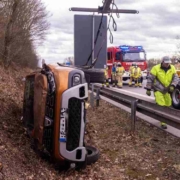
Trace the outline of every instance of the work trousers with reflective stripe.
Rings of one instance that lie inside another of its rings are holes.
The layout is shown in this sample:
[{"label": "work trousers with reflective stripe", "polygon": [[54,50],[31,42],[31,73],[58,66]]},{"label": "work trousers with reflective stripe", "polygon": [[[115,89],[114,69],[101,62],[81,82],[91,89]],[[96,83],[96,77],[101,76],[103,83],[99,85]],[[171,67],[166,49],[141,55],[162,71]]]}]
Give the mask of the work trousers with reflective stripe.
[{"label": "work trousers with reflective stripe", "polygon": [[156,103],[161,106],[167,106],[168,107],[172,105],[172,101],[171,96],[168,92],[164,94],[163,93],[159,91],[155,91],[154,94]]},{"label": "work trousers with reflective stripe", "polygon": [[112,73],[112,81],[113,85],[117,84],[117,80],[116,73]]},{"label": "work trousers with reflective stripe", "polygon": [[129,85],[132,85],[133,76],[134,75],[130,74]]},{"label": "work trousers with reflective stripe", "polygon": [[123,74],[118,74],[117,77],[118,84],[117,85],[121,87],[123,86]]},{"label": "work trousers with reflective stripe", "polygon": [[141,77],[137,77],[139,78],[134,78],[135,86],[141,86]]},{"label": "work trousers with reflective stripe", "polygon": [[107,76],[105,73],[105,79],[103,84],[102,82],[103,87],[104,85],[109,86],[108,74]]}]

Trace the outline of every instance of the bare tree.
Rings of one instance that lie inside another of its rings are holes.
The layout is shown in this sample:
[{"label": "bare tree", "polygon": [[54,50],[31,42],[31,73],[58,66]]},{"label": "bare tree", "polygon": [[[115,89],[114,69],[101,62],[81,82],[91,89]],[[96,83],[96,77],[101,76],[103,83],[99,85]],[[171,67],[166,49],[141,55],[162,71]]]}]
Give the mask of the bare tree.
[{"label": "bare tree", "polygon": [[[12,12],[6,11],[10,13],[9,14],[8,20],[9,19],[7,23],[5,31],[4,44],[3,57],[3,61],[7,63],[8,64],[10,60],[9,61],[10,47],[12,40],[12,36],[13,22],[15,21],[17,8],[18,4],[18,0],[14,0],[12,5],[10,2],[10,6],[13,6],[11,7],[11,11]],[[7,10],[9,10],[8,8]]]},{"label": "bare tree", "polygon": [[[34,55],[34,44],[38,42],[42,42],[46,34],[49,25],[47,21],[48,13],[46,10],[45,6],[41,3],[41,0],[8,0],[2,4],[5,8],[5,11],[3,13],[4,19],[7,19],[5,31],[4,29],[4,41],[2,54],[3,62],[8,65],[9,65],[11,61],[15,58],[19,57],[18,61],[19,60],[23,61],[25,58],[22,56],[26,56],[27,52],[27,47]],[[22,57],[20,59],[20,53]]]}]

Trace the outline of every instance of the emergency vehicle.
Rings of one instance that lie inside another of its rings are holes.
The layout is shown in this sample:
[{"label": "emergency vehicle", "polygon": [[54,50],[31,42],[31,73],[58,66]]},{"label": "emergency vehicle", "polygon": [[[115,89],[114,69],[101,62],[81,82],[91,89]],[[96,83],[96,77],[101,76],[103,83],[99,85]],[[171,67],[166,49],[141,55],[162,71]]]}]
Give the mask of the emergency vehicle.
[{"label": "emergency vehicle", "polygon": [[143,46],[133,46],[125,45],[121,45],[119,46],[113,47],[109,47],[107,50],[107,59],[108,75],[110,80],[111,78],[111,71],[113,63],[117,63],[120,62],[125,69],[125,72],[123,76],[123,80],[125,81],[129,79],[130,78],[129,69],[133,62],[134,63],[135,63],[141,68],[143,80],[144,79],[147,77],[147,67],[146,54],[144,48],[143,50]]}]

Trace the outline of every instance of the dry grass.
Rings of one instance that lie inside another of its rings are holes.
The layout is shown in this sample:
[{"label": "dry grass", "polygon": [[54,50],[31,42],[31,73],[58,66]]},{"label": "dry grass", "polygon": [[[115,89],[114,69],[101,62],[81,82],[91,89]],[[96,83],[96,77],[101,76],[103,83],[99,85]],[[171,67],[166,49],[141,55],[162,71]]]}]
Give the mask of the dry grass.
[{"label": "dry grass", "polygon": [[10,180],[19,179],[46,179],[83,180],[93,180],[97,179],[108,180],[122,180],[128,179],[136,180],[147,180],[180,180],[180,141],[176,138],[139,120],[138,119],[136,132],[133,135],[130,130],[130,118],[129,114],[103,101],[100,102],[100,107],[96,108],[89,108],[87,114],[88,124],[87,122],[86,144],[93,145],[99,149],[101,154],[99,161],[92,165],[87,167],[85,170],[68,172],[60,171],[55,170],[54,166],[50,162],[39,157],[31,148],[30,141],[25,135],[23,125],[20,119],[22,112],[23,88],[23,84],[21,79],[32,70],[26,69],[22,70],[18,67],[14,67],[7,71],[0,67],[0,179],[6,179]]}]

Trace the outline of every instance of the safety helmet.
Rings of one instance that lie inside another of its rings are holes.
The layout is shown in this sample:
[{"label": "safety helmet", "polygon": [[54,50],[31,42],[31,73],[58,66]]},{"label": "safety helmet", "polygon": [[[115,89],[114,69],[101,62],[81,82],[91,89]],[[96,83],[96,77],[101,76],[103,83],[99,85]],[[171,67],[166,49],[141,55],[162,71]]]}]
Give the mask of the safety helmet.
[{"label": "safety helmet", "polygon": [[171,60],[169,56],[164,56],[162,59],[162,63],[165,63],[170,64],[171,62]]},{"label": "safety helmet", "polygon": [[116,64],[119,66],[121,66],[121,63],[119,62]]},{"label": "safety helmet", "polygon": [[104,65],[104,69],[108,68],[107,67],[107,65]]}]

